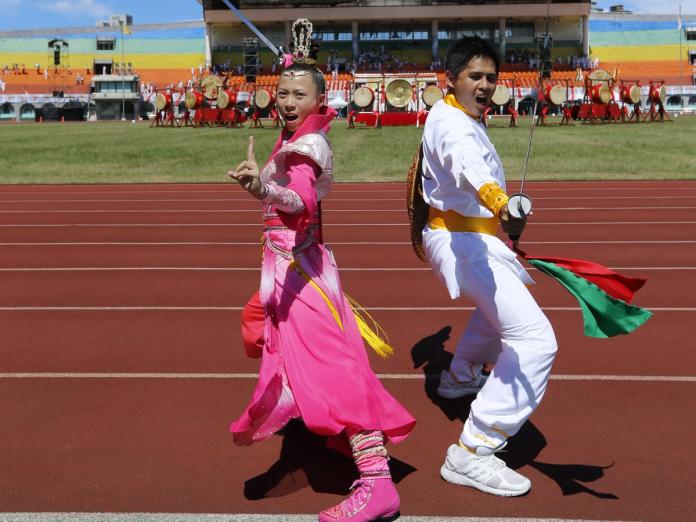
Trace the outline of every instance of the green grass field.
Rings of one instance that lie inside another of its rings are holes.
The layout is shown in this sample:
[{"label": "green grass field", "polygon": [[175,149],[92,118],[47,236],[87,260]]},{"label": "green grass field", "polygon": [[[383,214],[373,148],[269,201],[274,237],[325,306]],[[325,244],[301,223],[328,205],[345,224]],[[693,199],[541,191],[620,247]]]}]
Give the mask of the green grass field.
[{"label": "green grass field", "polygon": [[[17,124],[0,124],[0,184],[36,183],[227,182],[226,171],[244,159],[248,135],[256,136],[258,161],[262,164],[274,144],[278,131],[274,129],[174,128],[149,128],[148,122],[135,123]],[[671,122],[633,125],[587,125],[538,127],[535,131],[528,176],[529,180],[636,179],[696,179],[696,117],[680,117]],[[340,181],[403,181],[423,129],[399,127],[346,129],[346,121],[340,120],[334,124],[330,136],[334,148],[336,178]],[[491,122],[490,135],[504,163],[508,179],[519,179],[522,172],[529,131],[529,118],[523,118],[520,129],[508,129],[506,117]]]}]

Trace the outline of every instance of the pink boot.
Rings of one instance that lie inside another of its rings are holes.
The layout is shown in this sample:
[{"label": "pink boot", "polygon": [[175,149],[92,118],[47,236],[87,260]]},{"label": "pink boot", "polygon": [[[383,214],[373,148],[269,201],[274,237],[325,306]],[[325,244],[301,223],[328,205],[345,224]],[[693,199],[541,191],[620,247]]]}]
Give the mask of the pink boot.
[{"label": "pink boot", "polygon": [[400,509],[400,499],[392,480],[388,477],[382,478],[362,478],[354,482],[351,488],[352,494],[339,504],[320,513],[318,522],[332,522],[345,520],[351,522],[366,522],[394,516]]}]

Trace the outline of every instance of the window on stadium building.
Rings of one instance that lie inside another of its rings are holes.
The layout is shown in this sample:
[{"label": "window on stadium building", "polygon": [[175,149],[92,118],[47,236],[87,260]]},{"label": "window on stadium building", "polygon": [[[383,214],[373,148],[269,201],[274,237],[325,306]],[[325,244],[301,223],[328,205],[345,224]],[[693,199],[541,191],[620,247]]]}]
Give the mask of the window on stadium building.
[{"label": "window on stadium building", "polygon": [[463,37],[470,37],[477,36],[486,40],[491,40],[494,34],[494,30],[493,26],[483,25],[477,26],[443,26],[438,32],[438,40],[457,40]]},{"label": "window on stadium building", "polygon": [[115,39],[111,38],[100,38],[98,37],[96,41],[96,49],[100,51],[113,51],[115,48]]},{"label": "window on stadium building", "polygon": [[95,88],[95,92],[100,93],[114,93],[129,92],[133,93],[137,92],[137,82],[133,82],[109,81],[105,81],[96,83]]},{"label": "window on stadium building", "polygon": [[506,28],[506,37],[513,38],[533,40],[535,35],[535,28],[534,23],[510,23]]},{"label": "window on stadium building", "polygon": [[360,41],[392,41],[399,40],[404,41],[427,40],[429,39],[429,33],[426,29],[406,30],[392,30],[382,28],[360,32]]},{"label": "window on stadium building", "polygon": [[686,40],[695,41],[696,41],[696,27],[687,27],[685,30],[685,36]]},{"label": "window on stadium building", "polygon": [[335,41],[348,41],[352,40],[352,32],[348,30],[341,30],[337,31],[329,30],[320,30],[316,35],[317,40],[326,42]]}]

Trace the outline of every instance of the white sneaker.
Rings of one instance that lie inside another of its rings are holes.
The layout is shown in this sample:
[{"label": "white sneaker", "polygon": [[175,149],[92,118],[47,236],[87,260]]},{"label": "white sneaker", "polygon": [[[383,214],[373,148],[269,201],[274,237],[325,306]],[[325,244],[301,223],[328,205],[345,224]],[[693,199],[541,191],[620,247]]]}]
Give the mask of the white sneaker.
[{"label": "white sneaker", "polygon": [[476,455],[457,445],[451,445],[448,450],[446,458],[441,470],[441,477],[448,482],[460,485],[473,487],[487,493],[502,496],[518,496],[527,493],[531,487],[530,480],[511,469],[500,459],[493,454],[504,447],[505,443],[497,448],[478,447]]},{"label": "white sneaker", "polygon": [[460,382],[456,381],[449,371],[443,370],[441,374],[440,383],[437,390],[437,394],[441,397],[449,399],[454,399],[477,394],[486,382],[488,377],[480,372],[473,380]]}]

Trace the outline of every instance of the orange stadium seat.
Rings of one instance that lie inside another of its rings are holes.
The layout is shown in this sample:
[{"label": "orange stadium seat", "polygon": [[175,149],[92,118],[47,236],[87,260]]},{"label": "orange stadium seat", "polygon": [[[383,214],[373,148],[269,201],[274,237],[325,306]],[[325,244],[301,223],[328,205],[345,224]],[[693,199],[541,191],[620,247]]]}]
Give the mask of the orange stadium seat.
[{"label": "orange stadium seat", "polygon": [[61,91],[65,94],[84,94],[89,93],[90,87],[90,83],[86,78],[83,84],[76,84],[76,75],[78,72],[85,77],[85,72],[81,70],[74,71],[70,70],[60,70],[58,75],[53,70],[49,69],[49,74],[47,80],[44,76],[43,71],[40,75],[33,72],[26,74],[9,74],[1,75],[6,84],[5,91],[8,94],[49,94],[55,91]]},{"label": "orange stadium seat", "polygon": [[[680,71],[680,63],[676,60],[663,61],[646,61],[620,62],[605,62],[600,64],[601,68],[611,72],[617,67],[619,71],[619,77],[628,80],[639,80],[646,84],[650,80],[663,80],[668,84],[673,84],[690,83],[691,67],[687,65],[683,67],[683,71]],[[684,83],[682,82],[680,72],[683,72]]]}]

